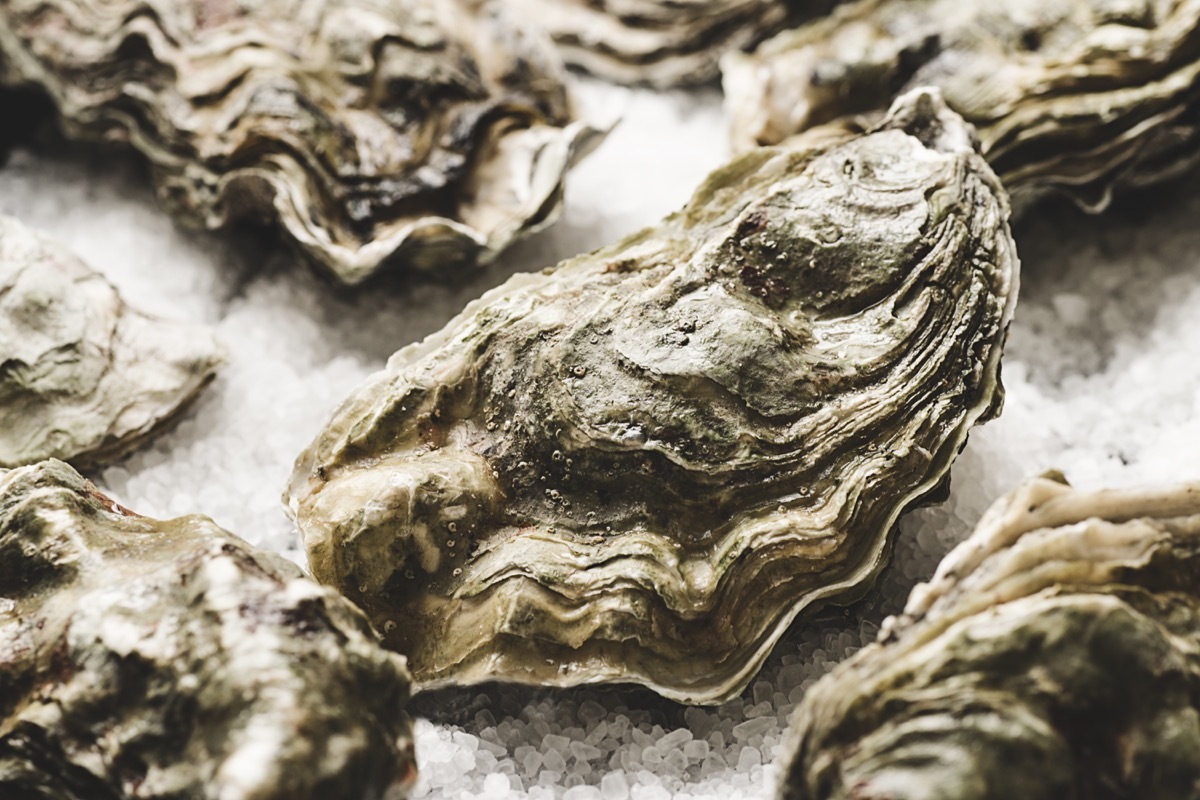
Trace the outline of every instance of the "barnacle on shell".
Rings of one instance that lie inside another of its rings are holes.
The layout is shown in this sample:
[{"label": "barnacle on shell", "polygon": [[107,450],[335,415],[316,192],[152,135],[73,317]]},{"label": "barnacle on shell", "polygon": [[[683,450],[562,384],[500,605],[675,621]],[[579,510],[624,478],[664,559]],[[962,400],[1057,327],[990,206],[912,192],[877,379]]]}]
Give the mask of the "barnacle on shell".
[{"label": "barnacle on shell", "polygon": [[[505,0],[506,4],[550,32],[567,62],[594,74],[623,83],[644,83],[662,87],[709,82],[718,75],[718,60],[725,51],[745,49],[782,28],[797,15],[786,0]],[[803,3],[806,16],[813,16],[830,3],[825,0]]]},{"label": "barnacle on shell", "polygon": [[915,588],[902,615],[886,624],[878,640],[835,669],[808,691],[794,719],[780,793],[787,800],[1105,800],[1130,796],[1150,800],[1193,797],[1200,782],[1200,605],[1200,485],[1108,491],[1074,491],[1059,474],[1029,481],[991,507],[971,537],[945,557],[931,581]]},{"label": "barnacle on shell", "polygon": [[364,616],[337,593],[312,581],[283,557],[256,550],[201,516],[159,521],[136,515],[107,498],[64,463],[52,460],[0,474],[0,797],[75,800],[218,798],[222,800],[315,800],[402,797],[414,775],[411,725],[403,710],[409,686],[403,658],[382,648]]},{"label": "barnacle on shell", "polygon": [[347,400],[297,462],[288,496],[316,577],[343,590],[370,615],[389,645],[408,655],[418,687],[498,680],[560,685],[610,681],[642,683],[673,699],[715,703],[744,687],[791,620],[810,607],[860,593],[882,564],[897,516],[942,485],[970,427],[1000,408],[999,358],[1016,293],[1017,267],[1003,192],[974,147],[969,128],[928,91],[901,97],[890,116],[871,134],[814,136],[810,146],[755,150],[710,175],[683,210],[613,246],[513,279],[467,307],[439,333],[401,350]]},{"label": "barnacle on shell", "polygon": [[722,66],[735,147],[775,144],[814,124],[861,115],[868,120],[883,113],[894,96],[914,86],[939,86],[949,106],[977,127],[984,154],[1020,208],[1047,191],[1062,192],[1092,212],[1106,207],[1115,186],[1149,184],[1181,173],[1200,156],[1200,4],[1186,0],[1000,0],[996,2],[959,2],[955,0],[858,0],[839,7],[831,16],[766,41],[752,55],[731,54]]},{"label": "barnacle on shell", "polygon": [[26,465],[51,457],[66,459],[79,466],[102,464],[124,454],[158,431],[210,381],[225,356],[211,329],[200,325],[160,320],[128,307],[111,284],[60,245],[10,217],[0,216],[0,468]]},{"label": "barnacle on shell", "polygon": [[149,160],[161,201],[183,222],[215,229],[240,216],[276,220],[287,238],[345,283],[359,283],[389,261],[424,270],[489,258],[519,235],[551,221],[560,203],[563,173],[597,138],[596,130],[572,120],[559,65],[547,40],[511,22],[494,3],[466,0],[256,0],[252,2],[165,2],[158,0],[7,0],[0,9],[0,82],[41,86],[56,102],[68,136],[129,144]]}]

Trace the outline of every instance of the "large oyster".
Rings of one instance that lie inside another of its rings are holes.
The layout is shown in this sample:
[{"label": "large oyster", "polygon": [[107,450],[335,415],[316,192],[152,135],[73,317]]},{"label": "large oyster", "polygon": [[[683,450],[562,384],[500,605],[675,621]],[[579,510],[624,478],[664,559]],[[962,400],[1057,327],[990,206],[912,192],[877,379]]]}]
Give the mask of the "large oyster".
[{"label": "large oyster", "polygon": [[674,699],[716,703],[744,686],[793,617],[817,603],[854,594],[878,571],[897,515],[941,485],[972,424],[999,410],[999,353],[1014,301],[1017,268],[1002,191],[971,143],[969,128],[930,92],[901,97],[889,119],[867,136],[817,138],[808,148],[756,150],[710,175],[684,210],[614,246],[564,262],[551,271],[514,276],[423,342],[404,348],[351,396],[297,463],[289,492],[315,577],[341,588],[367,611],[392,646],[407,654],[419,687],[494,679],[560,685],[597,681],[641,682]]},{"label": "large oyster", "polygon": [[879,639],[816,684],[798,709],[780,796],[792,800],[1033,800],[1195,797],[1200,781],[1200,595],[1196,569],[1200,552],[1200,484],[1160,489],[1087,492],[1072,490],[1060,476],[1032,480],[991,507],[973,535],[943,560],[931,582],[914,589],[903,615],[886,625]]},{"label": "large oyster", "polygon": [[426,269],[492,255],[519,234],[549,221],[559,205],[563,172],[595,132],[570,120],[569,107],[549,42],[510,24],[492,4],[473,0],[257,0],[253,2],[163,2],[152,0],[6,0],[0,9],[0,81],[40,85],[55,99],[69,136],[129,143],[150,161],[161,200],[183,221],[215,228],[242,215],[277,219],[288,238],[348,284],[367,278],[387,259]]},{"label": "large oyster", "polygon": [[976,126],[987,158],[1018,205],[1048,190],[1064,192],[1089,211],[1105,208],[1115,184],[1146,184],[1178,173],[1195,161],[1200,123],[1200,58],[1195,45],[1200,32],[1200,4],[1184,0],[1001,0],[997,2],[961,2],[957,0],[860,0],[840,7],[832,16],[767,41],[752,55],[731,54],[724,64],[727,101],[737,148],[776,143],[809,126],[847,115],[879,115],[905,87],[940,86],[949,105]]},{"label": "large oyster", "polygon": [[[705,82],[716,78],[718,58],[729,49],[743,49],[782,28],[790,16],[786,0],[504,0],[550,32],[568,63],[606,78],[627,83],[646,83],[661,87]],[[829,5],[825,0],[811,5]]]},{"label": "large oyster", "polygon": [[110,461],[141,443],[170,419],[208,383],[225,356],[212,331],[203,326],[155,319],[127,306],[111,284],[62,247],[14,219],[0,216],[0,468],[28,464],[50,457],[65,458],[80,466]]},{"label": "large oyster", "polygon": [[414,775],[410,721],[403,712],[409,686],[403,658],[384,650],[362,614],[336,593],[305,578],[296,566],[276,555],[260,552],[200,516],[162,522],[138,516],[110,501],[61,461],[49,461],[0,475],[0,797],[66,800],[209,798],[224,800],[325,800],[329,798],[400,798]]}]

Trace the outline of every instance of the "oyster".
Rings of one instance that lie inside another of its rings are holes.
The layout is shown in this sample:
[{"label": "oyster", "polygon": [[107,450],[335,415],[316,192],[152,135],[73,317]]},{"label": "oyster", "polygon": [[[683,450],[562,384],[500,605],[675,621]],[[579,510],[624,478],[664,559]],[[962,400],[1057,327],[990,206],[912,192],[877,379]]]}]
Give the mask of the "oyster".
[{"label": "oyster", "polygon": [[558,210],[564,170],[597,139],[595,130],[570,120],[569,105],[550,42],[508,22],[494,4],[467,0],[260,0],[240,3],[67,0],[6,0],[0,7],[0,79],[44,87],[59,107],[66,132],[72,137],[128,143],[149,160],[161,200],[180,220],[215,229],[240,216],[277,220],[287,237],[346,284],[362,281],[391,259],[415,268],[444,268],[451,263],[488,258],[518,235],[548,222]]},{"label": "oyster", "polygon": [[0,363],[0,468],[28,464],[50,457],[64,458],[78,465],[102,464],[124,454],[158,431],[209,382],[225,357],[211,330],[204,326],[156,319],[127,306],[111,284],[62,247],[14,219],[0,216]]},{"label": "oyster", "polygon": [[832,16],[766,41],[753,55],[730,54],[724,65],[727,104],[736,148],[778,143],[809,126],[852,115],[878,116],[894,96],[910,87],[929,85],[940,87],[948,104],[976,126],[985,155],[1020,208],[1048,190],[1067,194],[1086,210],[1103,210],[1117,185],[1144,185],[1181,173],[1200,156],[1200,60],[1193,45],[1200,32],[1200,4],[1178,0],[1005,0],[975,3],[952,0],[862,0],[839,7]]},{"label": "oyster", "polygon": [[127,798],[220,798],[224,800],[296,800],[334,798],[400,798],[414,775],[411,725],[403,710],[409,685],[403,658],[384,650],[362,614],[336,593],[311,581],[284,558],[256,550],[201,516],[161,522],[136,515],[110,501],[63,462],[53,460],[0,475],[0,796],[88,800]]},{"label": "oyster", "polygon": [[1200,769],[1200,586],[1195,579],[1200,547],[1200,484],[1160,489],[1084,492],[1070,488],[1059,474],[1030,481],[991,507],[972,536],[944,559],[931,582],[915,588],[901,617],[887,622],[878,641],[835,669],[808,692],[796,715],[780,794],[790,800],[930,800],[1169,798],[1195,797]]},{"label": "oyster", "polygon": [[505,0],[512,6],[550,32],[567,62],[602,77],[625,83],[645,83],[661,87],[707,82],[718,76],[717,58],[726,50],[747,48],[768,35],[783,28],[789,17],[788,3],[781,0],[595,0]]},{"label": "oyster", "polygon": [[815,137],[809,147],[755,150],[712,174],[682,211],[618,244],[512,280],[467,307],[439,333],[400,351],[347,400],[298,462],[287,494],[316,578],[339,588],[369,613],[389,645],[407,654],[417,687],[494,680],[560,685],[609,681],[642,683],[670,698],[717,703],[744,687],[790,621],[808,607],[859,592],[881,567],[896,516],[940,487],[972,424],[998,412],[1000,348],[1015,300],[1017,269],[1004,194],[971,142],[969,128],[928,91],[900,97],[891,115],[870,135]]}]

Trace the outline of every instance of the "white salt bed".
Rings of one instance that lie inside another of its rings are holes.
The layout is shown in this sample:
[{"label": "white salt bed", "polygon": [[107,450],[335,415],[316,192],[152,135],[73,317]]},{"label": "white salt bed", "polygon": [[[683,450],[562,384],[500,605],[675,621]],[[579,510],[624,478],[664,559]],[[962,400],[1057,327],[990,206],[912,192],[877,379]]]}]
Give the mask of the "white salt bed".
[{"label": "white salt bed", "polygon": [[[1200,210],[1200,178],[1145,195],[1096,220],[1057,203],[1036,210],[1016,229],[1024,267],[1020,303],[1003,366],[1008,401],[1002,418],[976,430],[954,469],[950,500],[904,518],[892,565],[863,604],[793,629],[743,696],[718,708],[681,707],[638,689],[597,688],[553,692],[498,686],[441,692],[415,699],[419,777],[414,796],[441,799],[644,800],[769,798],[787,719],[809,685],[874,635],[883,616],[898,609],[913,583],[930,575],[939,558],[966,535],[989,503],[1024,477],[1057,466],[1082,487],[1200,478]],[[134,160],[59,147],[17,150],[0,172],[0,209],[58,237],[113,280],[131,302],[165,315],[211,322],[230,346],[231,362],[176,428],[148,448],[94,477],[128,507],[159,517],[200,511],[257,544],[295,554],[295,535],[278,502],[293,460],[342,397],[396,349],[439,328],[469,300],[515,271],[541,268],[654,221],[683,202],[702,177],[726,158],[725,129],[716,92],[657,94],[586,83],[579,87],[587,108],[607,120],[618,110],[625,119],[569,180],[564,217],[553,227],[514,248],[498,264],[456,288],[397,278],[360,292],[340,291],[253,232],[190,235],[156,211],[145,176]]]}]

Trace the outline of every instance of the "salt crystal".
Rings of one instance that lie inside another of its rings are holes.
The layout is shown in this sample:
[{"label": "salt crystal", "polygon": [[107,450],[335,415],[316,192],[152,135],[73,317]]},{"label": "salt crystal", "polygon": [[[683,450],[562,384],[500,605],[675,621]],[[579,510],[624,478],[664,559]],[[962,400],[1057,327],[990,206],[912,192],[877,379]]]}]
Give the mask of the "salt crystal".
[{"label": "salt crystal", "polygon": [[634,743],[643,747],[653,746],[656,742],[656,738],[649,733],[645,732],[638,728],[632,728],[629,732]]},{"label": "salt crystal", "polygon": [[556,772],[563,772],[566,768],[566,762],[562,754],[557,750],[548,750],[543,755],[543,761],[546,769]]},{"label": "salt crystal", "polygon": [[670,792],[663,787],[657,786],[636,785],[632,789],[631,794],[632,800],[671,800]]},{"label": "salt crystal", "polygon": [[486,774],[497,770],[499,764],[499,760],[492,752],[482,749],[476,752],[475,761],[475,770]]},{"label": "salt crystal", "polygon": [[609,728],[605,722],[600,721],[589,731],[584,738],[585,743],[594,746],[598,746],[608,735]]},{"label": "salt crystal", "polygon": [[531,750],[523,757],[521,762],[525,774],[532,777],[540,770],[544,762],[543,755],[535,750]]},{"label": "salt crystal", "polygon": [[774,717],[764,717],[750,719],[733,727],[733,736],[738,741],[744,741],[754,736],[763,734],[775,725],[776,721]]},{"label": "salt crystal", "polygon": [[679,728],[666,734],[657,741],[656,748],[661,752],[666,752],[670,750],[681,746],[685,743],[691,741],[693,737],[692,732],[686,728]]},{"label": "salt crystal", "polygon": [[581,785],[573,788],[569,788],[563,795],[563,800],[604,800],[600,791],[597,787]]},{"label": "salt crystal", "polygon": [[695,707],[690,707],[684,711],[684,718],[688,727],[696,738],[705,738],[712,729],[714,724],[712,715],[702,709]]},{"label": "salt crystal", "polygon": [[579,718],[587,723],[589,727],[593,727],[607,716],[608,710],[594,700],[587,700],[580,704],[578,711]]},{"label": "salt crystal", "polygon": [[741,750],[736,767],[739,772],[744,772],[749,770],[755,766],[760,766],[762,763],[762,757],[760,752],[756,748],[750,747],[746,747]]},{"label": "salt crystal", "polygon": [[678,749],[672,749],[666,753],[663,759],[665,766],[673,773],[677,774],[683,771],[687,765],[687,760],[682,751]]},{"label": "salt crystal", "polygon": [[542,740],[542,747],[562,753],[566,753],[572,740],[565,736],[554,734],[546,734]]},{"label": "salt crystal", "polygon": [[726,770],[728,767],[728,761],[719,753],[712,752],[704,758],[701,768],[701,775],[709,775]]},{"label": "salt crystal", "polygon": [[581,741],[574,741],[569,743],[569,750],[575,759],[586,762],[592,759],[598,758],[602,755],[602,751]]},{"label": "salt crystal", "polygon": [[630,788],[623,772],[619,771],[606,773],[601,779],[600,784],[600,789],[603,800],[626,800],[629,798]]},{"label": "salt crystal", "polygon": [[507,796],[511,787],[505,775],[498,774],[491,774],[486,776],[483,782],[483,798],[503,798]]},{"label": "salt crystal", "polygon": [[479,739],[475,736],[466,733],[461,731],[454,731],[452,735],[452,740],[454,744],[467,750],[473,752],[479,749]]}]

